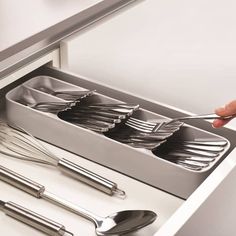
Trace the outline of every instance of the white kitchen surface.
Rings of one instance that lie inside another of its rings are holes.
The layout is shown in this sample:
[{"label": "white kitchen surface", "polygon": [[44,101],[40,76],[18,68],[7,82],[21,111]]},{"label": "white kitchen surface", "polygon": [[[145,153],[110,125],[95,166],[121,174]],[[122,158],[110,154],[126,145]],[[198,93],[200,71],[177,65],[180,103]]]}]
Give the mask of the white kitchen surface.
[{"label": "white kitchen surface", "polygon": [[[232,0],[197,0],[180,0],[176,1],[168,0],[141,0],[124,11],[110,17],[69,38],[64,45],[67,57],[63,56],[64,66],[71,71],[110,85],[126,90],[135,94],[174,106],[193,113],[208,113],[213,112],[215,108],[221,106],[227,102],[236,98],[236,16],[235,12],[236,2]],[[232,123],[236,128],[236,121]]]},{"label": "white kitchen surface", "polygon": [[[53,167],[47,167],[29,163],[11,158],[1,155],[1,165],[21,174],[45,186],[47,190],[90,210],[99,215],[103,216],[118,211],[128,209],[147,209],[155,211],[158,215],[157,219],[154,223],[140,231],[129,235],[136,236],[152,236],[181,205],[184,201],[162,191],[125,176],[109,169],[57,148],[50,145],[47,145],[52,151],[60,157],[69,159],[86,168],[112,180],[112,181],[117,182],[119,187],[125,190],[127,194],[127,198],[123,200],[116,197],[111,197],[88,186],[70,178],[64,175],[58,170]],[[95,236],[94,229],[94,224],[78,216],[51,204],[42,199],[37,199],[1,181],[0,182],[1,200],[14,202],[20,204],[59,222],[65,225],[69,231],[73,232],[75,236]],[[7,216],[2,212],[0,212],[0,235],[23,236],[36,236],[45,235]]]},{"label": "white kitchen surface", "polygon": [[37,0],[32,1],[30,0],[23,0],[19,1],[13,0],[0,0],[0,27],[1,31],[0,38],[0,52],[42,31],[47,29],[64,20],[75,15],[84,10],[102,1],[103,0],[74,0],[64,1],[60,0],[56,1],[46,0],[47,1]]}]

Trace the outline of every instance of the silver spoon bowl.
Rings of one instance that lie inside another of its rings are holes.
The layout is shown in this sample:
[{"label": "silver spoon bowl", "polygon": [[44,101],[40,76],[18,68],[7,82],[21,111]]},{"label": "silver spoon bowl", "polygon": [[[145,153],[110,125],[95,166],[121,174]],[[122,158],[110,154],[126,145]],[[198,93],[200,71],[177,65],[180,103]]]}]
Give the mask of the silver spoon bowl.
[{"label": "silver spoon bowl", "polygon": [[67,210],[81,216],[94,223],[95,227],[95,231],[97,235],[123,235],[135,231],[144,227],[152,223],[156,220],[157,216],[155,212],[147,210],[126,210],[110,214],[104,217],[99,216],[88,210],[80,206],[76,205],[49,192],[45,190],[40,193],[40,197],[50,202],[62,207]]},{"label": "silver spoon bowl", "polygon": [[135,231],[154,222],[157,216],[154,212],[146,210],[129,210],[125,211],[117,212],[106,217],[101,220],[97,221],[96,222],[96,234],[99,235],[120,235]]}]

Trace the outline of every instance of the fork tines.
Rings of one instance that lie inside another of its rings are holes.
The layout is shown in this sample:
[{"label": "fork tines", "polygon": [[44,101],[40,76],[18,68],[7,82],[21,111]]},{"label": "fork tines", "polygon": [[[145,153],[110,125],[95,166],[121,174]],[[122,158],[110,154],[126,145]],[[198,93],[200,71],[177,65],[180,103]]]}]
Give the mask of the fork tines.
[{"label": "fork tines", "polygon": [[171,123],[166,125],[162,122],[161,123],[145,121],[132,117],[130,117],[126,122],[125,124],[130,127],[134,129],[138,130],[142,132],[150,133],[157,132],[171,132],[173,133],[179,130],[179,129],[183,124],[183,122],[179,122],[179,121]]}]

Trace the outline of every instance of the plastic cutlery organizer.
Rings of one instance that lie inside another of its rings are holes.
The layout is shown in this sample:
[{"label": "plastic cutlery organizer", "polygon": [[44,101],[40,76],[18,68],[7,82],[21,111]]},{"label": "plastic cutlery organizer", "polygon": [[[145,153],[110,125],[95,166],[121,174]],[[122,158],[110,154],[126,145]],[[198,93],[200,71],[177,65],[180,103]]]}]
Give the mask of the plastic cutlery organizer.
[{"label": "plastic cutlery organizer", "polygon": [[[79,78],[73,75],[53,69],[47,68],[36,71],[32,74],[27,75],[24,79],[29,79],[20,86],[16,87],[6,94],[6,99],[7,117],[9,124],[19,126],[38,138],[46,141],[62,148],[108,167],[161,189],[183,198],[187,198],[223,159],[230,146],[230,142],[223,137],[189,125],[184,125],[177,133],[176,137],[172,136],[171,141],[167,140],[164,145],[168,151],[168,146],[173,151],[172,145],[174,141],[216,140],[225,142],[225,146],[208,166],[200,170],[192,170],[171,161],[165,157],[166,150],[162,152],[156,147],[155,151],[142,148],[136,148],[114,140],[101,133],[96,132],[79,126],[58,118],[57,114],[50,113],[37,110],[30,106],[25,105],[21,100],[22,96],[28,95],[37,102],[57,102],[64,101],[63,99],[36,88],[46,85],[55,90],[71,91],[96,90],[95,94],[88,98],[100,103],[119,103],[123,102],[140,104],[140,109],[133,115],[139,119],[148,120],[169,119],[168,117],[161,115],[156,112],[152,112],[147,108],[151,107],[158,111],[158,109],[163,110],[159,104],[141,99],[129,94],[95,83],[87,78]],[[55,78],[51,81],[47,76]],[[171,111],[171,108],[164,108]]]}]

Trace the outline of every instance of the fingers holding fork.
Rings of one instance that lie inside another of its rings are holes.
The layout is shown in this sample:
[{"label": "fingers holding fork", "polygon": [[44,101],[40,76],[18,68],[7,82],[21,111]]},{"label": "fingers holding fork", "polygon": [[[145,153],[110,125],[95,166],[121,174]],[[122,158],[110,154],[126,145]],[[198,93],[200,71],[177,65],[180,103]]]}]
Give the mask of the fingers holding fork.
[{"label": "fingers holding fork", "polygon": [[228,119],[215,119],[213,122],[213,127],[218,128],[219,128],[225,125],[236,116],[236,100],[234,100],[230,102],[223,107],[217,108],[215,111],[216,114],[223,117],[228,116],[232,116]]}]

